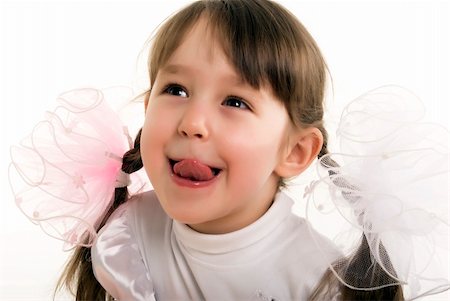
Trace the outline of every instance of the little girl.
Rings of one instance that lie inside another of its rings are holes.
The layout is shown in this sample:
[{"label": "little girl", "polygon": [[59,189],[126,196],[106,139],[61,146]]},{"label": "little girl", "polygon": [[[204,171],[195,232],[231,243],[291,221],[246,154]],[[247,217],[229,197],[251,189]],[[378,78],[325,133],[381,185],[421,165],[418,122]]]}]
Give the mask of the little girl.
[{"label": "little girl", "polygon": [[[145,122],[130,150],[120,154],[117,144],[114,151],[98,152],[101,159],[121,162],[120,171],[107,173],[111,183],[115,183],[114,197],[100,202],[90,214],[91,219],[80,236],[58,233],[77,246],[60,283],[73,288],[77,300],[235,300],[403,300],[401,281],[397,281],[394,268],[386,270],[391,265],[388,252],[383,263],[370,263],[369,239],[364,236],[359,251],[346,258],[335,244],[311,228],[308,222],[292,213],[293,202],[283,190],[287,180],[304,172],[317,157],[322,158],[322,165],[333,168],[339,167],[327,154],[327,134],[323,125],[323,103],[326,78],[326,64],[313,38],[292,14],[276,3],[263,0],[240,0],[218,1],[203,0],[194,3],[175,14],[161,26],[155,36],[149,58],[150,89],[145,93]],[[127,189],[129,182],[128,176],[144,167],[154,190],[130,196]],[[362,269],[352,275],[363,282],[356,287],[341,275],[339,266],[356,260]],[[74,177],[76,187],[82,190],[86,183],[82,173]],[[72,112],[96,112],[96,101],[87,111],[72,107]],[[327,172],[333,183],[339,182],[336,171]],[[105,133],[109,126],[121,129],[107,120],[103,125]],[[86,195],[90,203],[97,198],[94,192]],[[368,271],[374,276],[366,281],[361,275]],[[74,203],[83,203],[81,194],[74,196]],[[340,187],[353,187],[352,183],[340,181]],[[341,192],[350,203],[355,197]],[[373,253],[386,252],[382,244]],[[86,100],[99,96],[88,92]],[[84,225],[87,219],[81,219],[75,226]],[[36,219],[40,219],[39,210],[32,213]],[[65,95],[62,99],[73,99],[73,95]]]}]

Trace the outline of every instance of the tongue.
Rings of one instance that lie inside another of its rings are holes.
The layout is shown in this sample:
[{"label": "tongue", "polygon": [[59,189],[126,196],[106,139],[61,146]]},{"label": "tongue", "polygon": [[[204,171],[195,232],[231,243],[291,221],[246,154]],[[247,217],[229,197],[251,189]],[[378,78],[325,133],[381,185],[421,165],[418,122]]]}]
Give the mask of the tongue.
[{"label": "tongue", "polygon": [[189,178],[196,181],[207,181],[213,178],[214,176],[210,167],[195,160],[189,160],[185,159],[176,163],[173,168],[174,172],[178,175],[184,178]]}]

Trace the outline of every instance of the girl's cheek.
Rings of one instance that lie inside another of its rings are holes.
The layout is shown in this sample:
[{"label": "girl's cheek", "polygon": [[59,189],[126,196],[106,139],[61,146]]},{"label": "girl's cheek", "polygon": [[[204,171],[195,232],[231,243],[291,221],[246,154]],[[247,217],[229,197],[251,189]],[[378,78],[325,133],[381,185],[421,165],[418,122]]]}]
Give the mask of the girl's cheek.
[{"label": "girl's cheek", "polygon": [[174,126],[173,121],[168,110],[162,110],[155,107],[149,107],[148,111],[147,111],[142,134],[141,143],[142,143],[141,148],[146,148],[142,150],[144,157],[154,157],[156,153],[162,154],[164,150],[164,146],[167,142],[169,138],[172,134]]},{"label": "girl's cheek", "polygon": [[141,151],[143,158],[144,159],[148,159],[147,158],[150,154],[154,146],[158,139],[156,135],[157,131],[155,131],[156,123],[159,121],[154,117],[158,116],[154,114],[153,113],[150,108],[148,108],[142,132],[141,143]]}]

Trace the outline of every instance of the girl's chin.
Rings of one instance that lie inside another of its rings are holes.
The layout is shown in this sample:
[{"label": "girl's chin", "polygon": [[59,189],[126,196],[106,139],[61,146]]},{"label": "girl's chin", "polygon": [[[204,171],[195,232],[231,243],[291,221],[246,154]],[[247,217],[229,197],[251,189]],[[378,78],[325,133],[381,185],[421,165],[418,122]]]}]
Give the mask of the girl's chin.
[{"label": "girl's chin", "polygon": [[162,206],[167,215],[172,219],[183,224],[192,225],[207,223],[208,221],[212,219],[211,214],[211,209],[204,205],[200,208],[196,210],[196,204],[191,204],[190,206],[186,204],[180,204],[180,202],[165,202],[160,200]]}]

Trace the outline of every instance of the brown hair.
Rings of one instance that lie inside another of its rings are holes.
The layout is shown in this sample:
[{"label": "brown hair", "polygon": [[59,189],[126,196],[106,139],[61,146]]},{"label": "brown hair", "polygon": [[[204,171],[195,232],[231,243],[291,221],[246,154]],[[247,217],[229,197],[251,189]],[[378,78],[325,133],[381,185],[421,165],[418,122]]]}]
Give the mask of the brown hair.
[{"label": "brown hair", "polygon": [[[402,286],[396,284],[398,281],[385,272],[386,267],[395,276],[395,271],[386,252],[384,246],[380,243],[379,250],[379,254],[382,254],[384,268],[377,262],[373,258],[366,238],[363,234],[361,243],[355,253],[347,257],[338,259],[333,265],[333,270],[338,273],[345,282],[364,289],[353,289],[341,283],[332,271],[328,269],[314,291],[309,298],[309,301],[315,301],[332,300],[335,294],[339,293],[342,301],[366,300],[377,301],[404,301]],[[369,289],[372,287],[384,287],[379,289]]]},{"label": "brown hair", "polygon": [[[151,88],[160,69],[168,60],[188,32],[200,17],[206,17],[210,26],[228,57],[231,63],[246,82],[256,88],[266,85],[270,86],[274,94],[286,107],[293,124],[299,127],[314,126],[322,132],[324,141],[319,157],[327,153],[327,134],[323,124],[323,103],[326,80],[326,65],[319,49],[314,40],[302,24],[287,10],[274,2],[266,0],[201,0],[193,3],[180,11],[167,20],[156,33],[148,59],[148,66]],[[94,277],[91,264],[89,248],[78,247],[75,252],[57,286],[66,284],[76,296],[76,300],[106,300],[107,294]],[[139,154],[139,134],[134,149],[126,153],[123,160],[123,171],[131,173],[142,167]],[[100,229],[114,210],[128,198],[126,189],[117,189],[113,205],[102,219]],[[146,97],[151,93],[148,89]]]}]

